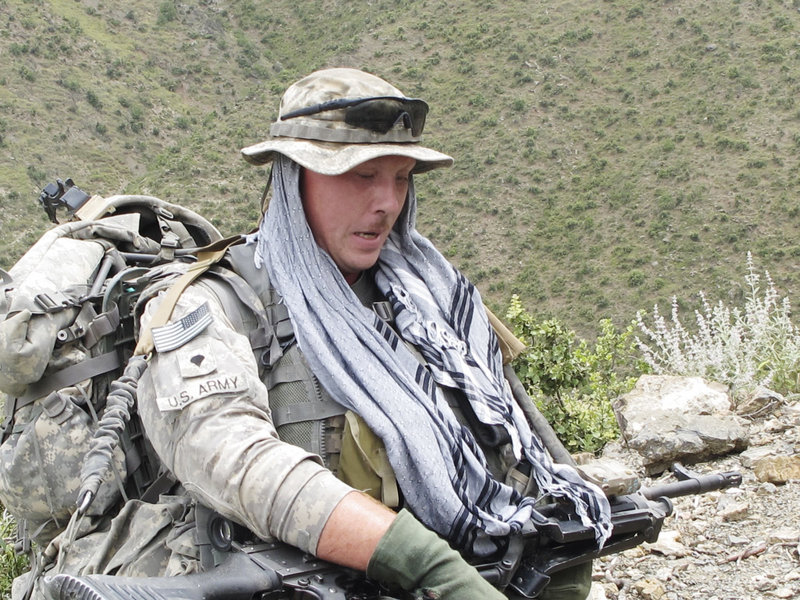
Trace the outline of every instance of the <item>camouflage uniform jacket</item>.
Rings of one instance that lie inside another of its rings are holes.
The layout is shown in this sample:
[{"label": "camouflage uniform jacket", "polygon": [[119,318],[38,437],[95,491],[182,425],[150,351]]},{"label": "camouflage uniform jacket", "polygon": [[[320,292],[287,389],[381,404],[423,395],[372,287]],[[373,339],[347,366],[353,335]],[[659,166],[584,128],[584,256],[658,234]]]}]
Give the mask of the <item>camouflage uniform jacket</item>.
[{"label": "camouflage uniform jacket", "polygon": [[[249,328],[253,325],[240,319],[247,311],[230,308],[237,300],[226,286],[215,286],[206,278],[188,288],[179,299],[170,323],[195,315],[205,305],[211,317],[210,322],[199,334],[172,350],[155,352],[139,385],[139,412],[148,437],[161,460],[192,496],[223,515],[243,524],[262,539],[276,538],[314,554],[322,530],[332,510],[351,489],[326,468],[318,454],[281,440],[278,435],[272,413],[268,389],[261,377],[269,379],[271,369],[260,369],[253,351]],[[145,326],[160,301],[157,297],[147,305],[142,321]]]}]

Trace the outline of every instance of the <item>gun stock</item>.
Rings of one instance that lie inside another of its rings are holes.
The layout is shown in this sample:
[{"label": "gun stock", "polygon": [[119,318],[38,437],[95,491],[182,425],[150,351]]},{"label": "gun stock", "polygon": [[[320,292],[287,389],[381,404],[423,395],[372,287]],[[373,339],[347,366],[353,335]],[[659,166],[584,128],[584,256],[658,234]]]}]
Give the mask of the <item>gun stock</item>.
[{"label": "gun stock", "polygon": [[[240,547],[228,553],[224,563],[210,571],[183,576],[169,577],[124,577],[108,575],[95,575],[77,576],[62,574],[45,578],[44,585],[49,596],[55,600],[191,600],[241,600],[290,598],[294,600],[344,600],[351,597],[351,587],[364,586],[363,576],[304,554],[295,548],[284,544],[272,544],[259,547]],[[372,595],[354,596],[366,599],[370,598],[392,600],[376,592]]]}]

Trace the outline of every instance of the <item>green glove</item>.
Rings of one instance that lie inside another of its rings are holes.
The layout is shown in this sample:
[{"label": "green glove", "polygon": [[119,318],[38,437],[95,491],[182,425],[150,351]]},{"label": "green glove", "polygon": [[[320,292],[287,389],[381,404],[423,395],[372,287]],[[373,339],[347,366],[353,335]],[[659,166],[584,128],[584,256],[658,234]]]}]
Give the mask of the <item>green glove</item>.
[{"label": "green glove", "polygon": [[506,600],[506,596],[483,579],[474,567],[470,565],[442,539],[423,525],[408,511],[402,509],[380,541],[367,566],[367,576],[382,583],[398,585],[407,591],[423,592],[423,597],[445,600]]}]

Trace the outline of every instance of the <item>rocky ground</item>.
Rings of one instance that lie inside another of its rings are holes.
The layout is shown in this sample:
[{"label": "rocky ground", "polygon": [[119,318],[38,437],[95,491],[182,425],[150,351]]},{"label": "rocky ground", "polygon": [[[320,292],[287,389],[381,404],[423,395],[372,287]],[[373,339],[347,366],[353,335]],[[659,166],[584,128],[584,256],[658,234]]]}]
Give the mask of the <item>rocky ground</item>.
[{"label": "rocky ground", "polygon": [[[748,420],[749,446],[746,451],[690,466],[696,472],[739,471],[744,479],[740,487],[674,500],[675,513],[666,520],[657,544],[650,544],[596,561],[592,599],[635,600],[666,600],[689,599],[722,600],[742,599],[763,600],[800,598],[800,402],[786,402],[771,414]],[[619,445],[612,445],[606,453],[640,472],[641,464],[636,454]],[[658,482],[659,478],[642,480],[645,485]]]}]

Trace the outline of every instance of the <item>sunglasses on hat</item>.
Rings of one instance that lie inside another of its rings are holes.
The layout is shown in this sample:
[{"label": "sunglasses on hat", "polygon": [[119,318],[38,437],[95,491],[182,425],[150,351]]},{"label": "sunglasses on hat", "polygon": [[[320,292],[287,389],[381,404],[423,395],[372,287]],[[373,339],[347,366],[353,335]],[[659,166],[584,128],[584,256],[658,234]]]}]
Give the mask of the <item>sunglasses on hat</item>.
[{"label": "sunglasses on hat", "polygon": [[417,137],[422,133],[428,109],[427,103],[420,99],[385,96],[384,97],[350,98],[339,98],[292,111],[280,116],[281,121],[298,117],[311,115],[338,109],[345,109],[345,123],[352,126],[385,134],[402,121],[404,127],[411,130],[412,137]]}]

